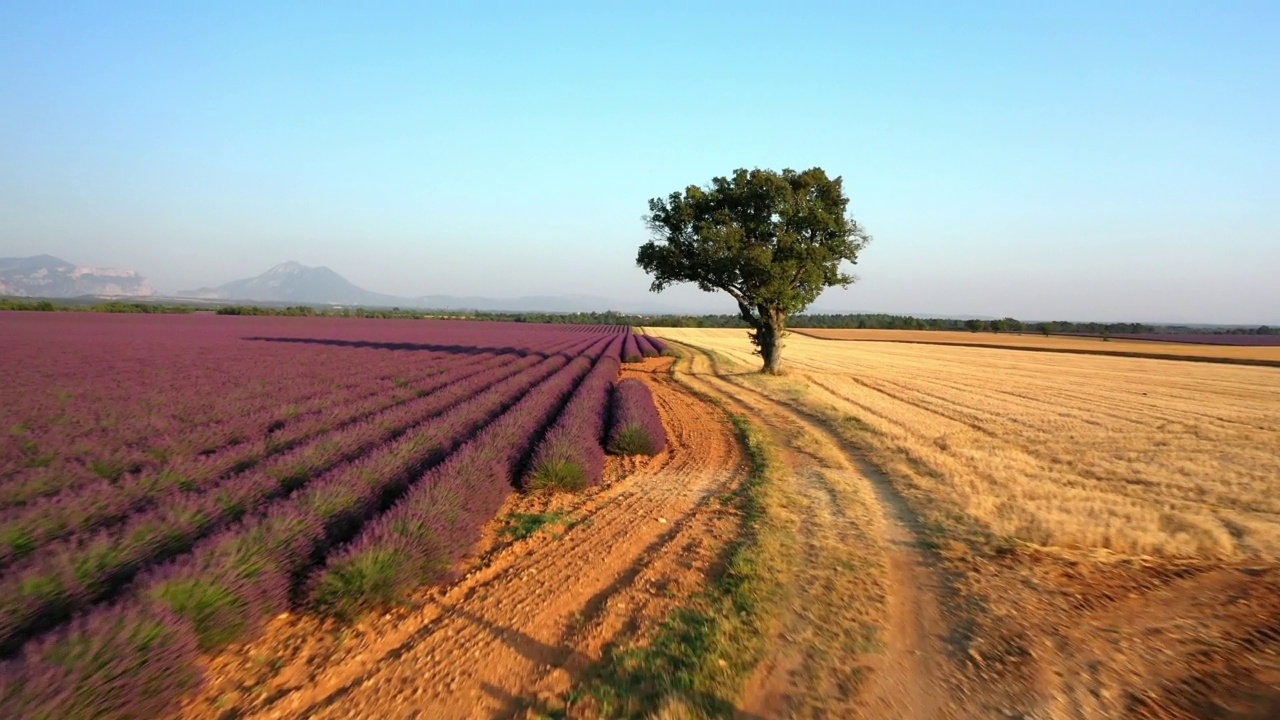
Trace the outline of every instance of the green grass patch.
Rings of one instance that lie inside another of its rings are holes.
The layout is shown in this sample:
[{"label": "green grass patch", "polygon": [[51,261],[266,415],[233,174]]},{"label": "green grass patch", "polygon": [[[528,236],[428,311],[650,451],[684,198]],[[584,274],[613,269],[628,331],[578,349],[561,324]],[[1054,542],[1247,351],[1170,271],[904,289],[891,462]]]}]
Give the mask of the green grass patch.
[{"label": "green grass patch", "polygon": [[558,510],[541,513],[514,513],[507,518],[507,522],[501,531],[502,536],[514,540],[528,539],[544,528],[559,527],[563,528],[569,526],[568,513]]}]

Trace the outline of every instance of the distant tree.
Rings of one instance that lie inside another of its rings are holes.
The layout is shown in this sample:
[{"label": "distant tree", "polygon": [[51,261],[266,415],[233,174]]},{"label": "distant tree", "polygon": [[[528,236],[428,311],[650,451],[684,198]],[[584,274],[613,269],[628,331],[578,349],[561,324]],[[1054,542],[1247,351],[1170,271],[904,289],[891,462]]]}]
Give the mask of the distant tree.
[{"label": "distant tree", "polygon": [[997,319],[990,321],[989,326],[992,332],[999,333],[1008,329],[1007,322],[1003,319]]},{"label": "distant tree", "polygon": [[1044,335],[1047,337],[1056,331],[1056,327],[1054,323],[1050,322],[1046,322],[1041,324],[1041,329]]},{"label": "distant tree", "polygon": [[663,198],[650,199],[645,222],[653,238],[638,249],[637,264],[653,277],[651,291],[659,292],[677,283],[694,283],[703,291],[723,290],[736,300],[741,318],[752,328],[750,337],[763,361],[763,372],[777,374],[781,369],[782,340],[790,316],[803,310],[826,288],[838,285],[847,287],[855,278],[840,271],[841,262],[856,263],[859,253],[872,238],[849,214],[840,176],[830,180],[823,169],[815,167],[804,172],[738,169],[731,178],[715,177],[707,187],[692,186]]},{"label": "distant tree", "polygon": [[1021,321],[1011,317],[1005,317],[1003,321],[1008,331],[1013,332],[1022,332],[1024,325]]},{"label": "distant tree", "polygon": [[969,319],[964,321],[964,327],[970,331],[976,333],[986,328],[986,324],[984,321],[976,319]]}]

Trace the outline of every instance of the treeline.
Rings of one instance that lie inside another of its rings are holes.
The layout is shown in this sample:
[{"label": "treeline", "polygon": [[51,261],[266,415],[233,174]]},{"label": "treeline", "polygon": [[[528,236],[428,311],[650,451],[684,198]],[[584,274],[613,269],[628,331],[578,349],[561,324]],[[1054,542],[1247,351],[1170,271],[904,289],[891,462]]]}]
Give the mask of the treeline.
[{"label": "treeline", "polygon": [[[221,315],[417,319],[455,319],[562,324],[622,325],[657,327],[718,328],[746,328],[746,324],[739,316],[730,314],[690,315],[650,315],[604,312],[553,313],[549,312],[505,312],[387,308],[337,308],[318,306],[225,305],[214,308],[203,305],[172,305],[144,302],[57,303],[47,300],[10,299],[0,299],[0,310],[83,311],[122,313],[186,313],[210,309]],[[1109,323],[1062,321],[1026,322],[1011,317],[991,319],[920,318],[914,316],[878,313],[851,313],[847,314],[800,314],[789,318],[788,326],[794,328],[925,330],[982,332],[1029,332],[1047,334],[1082,334],[1103,336],[1129,334],[1182,333],[1235,335],[1280,335],[1280,328],[1267,326],[1249,327],[1198,327],[1182,325],[1152,325],[1140,323]]]},{"label": "treeline", "polygon": [[379,318],[420,319],[441,317],[440,315],[426,311],[416,310],[403,310],[398,308],[382,309],[348,308],[320,308],[304,305],[283,307],[234,305],[218,307],[214,313],[222,315],[265,316]]},{"label": "treeline", "polygon": [[66,311],[120,313],[177,314],[191,313],[197,310],[195,306],[181,305],[168,305],[152,303],[113,301],[90,303],[57,303],[47,300],[29,300],[10,298],[0,298],[0,310],[31,311]]}]

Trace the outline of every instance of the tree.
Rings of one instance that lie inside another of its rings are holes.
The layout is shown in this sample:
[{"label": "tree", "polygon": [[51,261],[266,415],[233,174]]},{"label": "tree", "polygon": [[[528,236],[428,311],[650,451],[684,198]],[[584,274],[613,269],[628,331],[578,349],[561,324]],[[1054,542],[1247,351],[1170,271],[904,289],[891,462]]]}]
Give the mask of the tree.
[{"label": "tree", "polygon": [[737,169],[731,178],[715,177],[707,187],[691,186],[666,198],[652,198],[644,219],[652,238],[639,249],[636,263],[653,277],[651,291],[659,292],[676,283],[694,283],[705,292],[724,291],[736,300],[742,319],[751,327],[750,337],[763,361],[763,372],[777,374],[781,369],[781,349],[788,316],[802,311],[827,288],[837,285],[847,287],[855,278],[840,271],[841,262],[854,263],[871,238],[846,211],[848,203],[840,176],[830,180],[823,169],[815,167],[803,172]]}]

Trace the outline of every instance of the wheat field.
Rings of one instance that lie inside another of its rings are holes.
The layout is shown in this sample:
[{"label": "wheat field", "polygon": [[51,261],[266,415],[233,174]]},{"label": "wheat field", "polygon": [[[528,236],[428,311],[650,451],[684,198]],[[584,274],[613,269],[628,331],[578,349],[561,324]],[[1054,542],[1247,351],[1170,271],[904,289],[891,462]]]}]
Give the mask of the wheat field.
[{"label": "wheat field", "polygon": [[[1136,555],[1267,557],[1280,556],[1280,369],[1177,361],[933,345],[822,340],[794,334],[787,338],[784,359],[790,375],[779,379],[744,373],[735,379],[749,387],[787,394],[833,421],[858,426],[872,456],[910,496],[985,532],[1038,545]],[[652,332],[717,353],[728,371],[759,368],[743,330],[663,329]]]},{"label": "wheat field", "polygon": [[1031,333],[1008,333],[871,329],[850,329],[807,328],[793,330],[795,334],[830,340],[848,340],[1005,347],[1033,350],[1129,356],[1143,356],[1184,357],[1218,361],[1234,361],[1246,364],[1274,365],[1280,363],[1280,345],[1239,346],[1183,343],[1158,341],[1055,335],[1047,337]]}]

